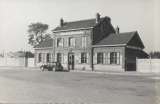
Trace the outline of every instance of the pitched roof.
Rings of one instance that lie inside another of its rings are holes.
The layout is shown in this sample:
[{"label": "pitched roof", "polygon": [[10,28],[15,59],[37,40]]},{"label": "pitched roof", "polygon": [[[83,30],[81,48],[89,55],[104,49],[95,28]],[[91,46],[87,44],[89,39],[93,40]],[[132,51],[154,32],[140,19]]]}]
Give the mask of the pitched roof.
[{"label": "pitched roof", "polygon": [[[59,26],[52,30],[53,31],[63,31],[67,30],[76,29],[88,28],[92,27],[96,25],[96,19],[88,19],[86,20],[82,20],[70,22],[64,22],[63,26],[61,27]],[[101,18],[100,21],[102,21],[106,18],[110,20],[110,18],[106,16],[106,17]]]},{"label": "pitched roof", "polygon": [[94,45],[114,45],[127,44],[132,38],[136,33],[136,31],[132,32],[128,32],[117,34],[113,33],[103,39]]},{"label": "pitched roof", "polygon": [[53,39],[46,39],[46,40],[35,46],[34,48],[48,48],[53,47]]}]

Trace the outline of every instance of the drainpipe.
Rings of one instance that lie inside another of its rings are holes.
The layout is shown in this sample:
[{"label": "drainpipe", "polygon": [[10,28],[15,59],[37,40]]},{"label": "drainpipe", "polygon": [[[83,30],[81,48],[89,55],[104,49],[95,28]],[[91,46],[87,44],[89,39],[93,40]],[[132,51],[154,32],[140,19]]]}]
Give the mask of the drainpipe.
[{"label": "drainpipe", "polygon": [[93,60],[93,54],[94,50],[92,46],[91,49],[91,65],[92,71],[94,71],[94,67]]},{"label": "drainpipe", "polygon": [[92,28],[91,35],[91,68],[93,72],[94,70],[93,58],[94,48],[92,47],[93,43],[93,30]]}]

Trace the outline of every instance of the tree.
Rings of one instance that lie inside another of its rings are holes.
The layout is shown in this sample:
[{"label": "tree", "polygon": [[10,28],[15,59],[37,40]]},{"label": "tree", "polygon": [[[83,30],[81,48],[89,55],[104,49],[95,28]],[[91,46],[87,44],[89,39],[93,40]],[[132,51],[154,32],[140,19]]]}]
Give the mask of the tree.
[{"label": "tree", "polygon": [[154,52],[150,52],[150,54],[149,54],[152,59],[158,58],[159,60],[160,58],[160,52],[156,51]]},{"label": "tree", "polygon": [[33,58],[34,57],[34,53],[30,52],[31,51],[26,51],[25,53],[25,57],[28,58]]},{"label": "tree", "polygon": [[31,23],[28,27],[28,32],[29,36],[28,43],[33,46],[34,46],[40,43],[46,39],[47,36],[48,38],[48,34],[45,34],[48,29],[49,26],[47,24],[43,24],[43,23],[38,22],[36,23]]}]

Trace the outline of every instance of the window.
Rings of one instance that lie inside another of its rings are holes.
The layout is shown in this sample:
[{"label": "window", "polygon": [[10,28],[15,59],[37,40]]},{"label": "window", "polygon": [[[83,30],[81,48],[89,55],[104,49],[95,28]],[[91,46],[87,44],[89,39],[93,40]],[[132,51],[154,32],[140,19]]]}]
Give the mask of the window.
[{"label": "window", "polygon": [[103,64],[103,53],[101,52],[99,53],[97,53],[97,64]]},{"label": "window", "polygon": [[75,45],[75,38],[71,37],[69,37],[69,46],[74,47]]},{"label": "window", "polygon": [[51,57],[49,52],[48,54],[47,52],[46,58],[46,62],[50,62],[50,57]]},{"label": "window", "polygon": [[63,39],[61,38],[57,38],[57,47],[63,47]]},{"label": "window", "polygon": [[81,63],[87,63],[87,53],[81,53]]},{"label": "window", "polygon": [[38,62],[41,62],[42,60],[42,54],[40,52],[38,55]]},{"label": "window", "polygon": [[87,37],[82,37],[82,46],[84,49],[87,45]]},{"label": "window", "polygon": [[120,64],[120,55],[119,54],[121,53],[117,52],[111,52],[110,55],[110,64]]},{"label": "window", "polygon": [[57,62],[61,62],[60,63],[62,62],[62,57],[61,53],[57,53]]}]

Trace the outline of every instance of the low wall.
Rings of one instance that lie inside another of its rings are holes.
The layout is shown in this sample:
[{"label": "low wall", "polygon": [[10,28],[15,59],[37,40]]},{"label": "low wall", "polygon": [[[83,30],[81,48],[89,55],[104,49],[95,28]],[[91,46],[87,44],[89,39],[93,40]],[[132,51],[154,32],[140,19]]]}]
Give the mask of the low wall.
[{"label": "low wall", "polygon": [[160,59],[137,59],[137,71],[139,72],[150,73],[148,72],[160,73]]},{"label": "low wall", "polygon": [[10,58],[6,57],[8,58],[0,58],[0,66],[25,66],[25,58]]},{"label": "low wall", "polygon": [[125,70],[121,68],[123,67],[120,65],[102,65],[96,64],[98,65],[94,65],[94,70],[97,71],[118,71],[123,72]]},{"label": "low wall", "polygon": [[34,63],[35,59],[33,58],[28,58],[28,67],[35,67],[35,61]]},{"label": "low wall", "polygon": [[23,57],[13,58],[7,57],[3,57],[5,58],[0,58],[0,66],[10,66],[23,67],[27,66],[30,67],[34,67],[34,58],[28,58],[27,60]]}]

